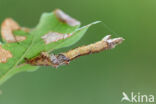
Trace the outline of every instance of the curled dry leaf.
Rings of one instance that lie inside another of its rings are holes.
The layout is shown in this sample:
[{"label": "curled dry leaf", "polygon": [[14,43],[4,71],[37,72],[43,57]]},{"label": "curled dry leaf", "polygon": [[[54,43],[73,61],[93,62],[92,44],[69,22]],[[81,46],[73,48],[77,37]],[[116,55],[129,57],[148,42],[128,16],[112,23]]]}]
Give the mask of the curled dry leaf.
[{"label": "curled dry leaf", "polygon": [[80,22],[66,14],[61,10],[60,9],[56,9],[54,12],[54,13],[59,20],[71,26],[75,26],[80,25]]},{"label": "curled dry leaf", "polygon": [[14,19],[8,18],[6,19],[5,19],[1,26],[1,31],[2,37],[5,41],[9,43],[18,42],[25,40],[27,38],[24,36],[15,36],[13,33],[14,30],[17,30],[22,28],[13,20]]},{"label": "curled dry leaf", "polygon": [[56,32],[50,32],[47,34],[43,35],[45,36],[40,37],[44,40],[45,44],[47,44],[58,41],[59,40],[67,38],[71,36],[73,34],[64,34]]},{"label": "curled dry leaf", "polygon": [[2,48],[1,44],[0,47],[0,63],[6,63],[9,58],[12,58],[12,53],[11,55],[10,51],[8,51]]},{"label": "curled dry leaf", "polygon": [[56,55],[49,55],[46,53],[41,53],[41,55],[32,59],[29,60],[28,58],[26,61],[26,63],[29,64],[36,66],[50,66],[57,67],[61,65],[67,64],[72,60],[80,56],[88,55],[88,54],[101,52],[101,51],[109,49],[115,48],[115,46],[121,43],[124,39],[122,37],[111,39],[111,35],[107,35],[107,36],[102,39],[102,40],[92,44],[76,48],[67,52]]}]

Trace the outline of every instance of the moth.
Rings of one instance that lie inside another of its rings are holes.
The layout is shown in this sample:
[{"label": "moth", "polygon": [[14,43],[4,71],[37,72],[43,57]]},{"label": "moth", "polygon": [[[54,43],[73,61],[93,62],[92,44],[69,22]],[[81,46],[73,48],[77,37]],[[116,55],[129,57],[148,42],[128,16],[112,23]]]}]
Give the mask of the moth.
[{"label": "moth", "polygon": [[38,56],[34,58],[30,59],[25,58],[26,63],[34,66],[51,66],[57,68],[59,66],[68,64],[74,59],[78,58],[78,57],[94,53],[96,53],[100,52],[104,50],[115,48],[115,46],[121,43],[124,39],[120,37],[118,38],[111,39],[111,35],[106,35],[108,36],[105,36],[102,40],[95,43],[84,46],[79,47],[57,55],[51,54],[49,54],[45,52],[43,52]]}]

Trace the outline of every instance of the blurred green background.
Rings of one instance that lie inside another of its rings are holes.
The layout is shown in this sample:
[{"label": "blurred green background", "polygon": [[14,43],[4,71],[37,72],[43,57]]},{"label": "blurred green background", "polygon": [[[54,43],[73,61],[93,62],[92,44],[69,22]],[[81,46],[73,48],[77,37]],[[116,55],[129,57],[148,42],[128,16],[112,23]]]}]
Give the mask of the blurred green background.
[{"label": "blurred green background", "polygon": [[[115,37],[123,36],[126,39],[123,44],[119,45],[115,49],[107,51],[92,55],[81,57],[73,61],[70,65],[61,67],[57,69],[49,67],[41,67],[38,71],[34,72],[29,72],[21,73],[16,75],[10,79],[0,87],[3,94],[0,95],[0,104],[121,104],[122,92],[126,92],[128,94],[133,91],[134,92],[139,92],[142,94],[152,94],[156,96],[156,65],[155,63],[156,57],[156,0],[0,0],[0,23],[7,17],[11,17],[20,23],[21,26],[34,27],[38,23],[40,15],[44,12],[48,12],[52,11],[56,8],[59,8],[82,22],[82,26],[94,21],[99,20],[104,22],[91,27],[84,37],[76,44],[71,47],[64,49],[58,51],[65,51],[84,44],[88,44],[99,40],[107,34],[111,34]],[[106,28],[105,25],[106,23],[111,29]],[[112,31],[116,31],[115,35]]]}]

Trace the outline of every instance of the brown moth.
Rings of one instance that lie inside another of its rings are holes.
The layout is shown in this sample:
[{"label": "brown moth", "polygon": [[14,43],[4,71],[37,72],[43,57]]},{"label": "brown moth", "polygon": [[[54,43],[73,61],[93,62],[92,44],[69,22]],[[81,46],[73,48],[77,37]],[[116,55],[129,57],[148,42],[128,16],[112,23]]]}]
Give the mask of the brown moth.
[{"label": "brown moth", "polygon": [[88,54],[101,52],[101,51],[109,49],[115,48],[115,46],[121,43],[124,39],[122,37],[111,39],[111,35],[107,35],[107,36],[102,39],[102,40],[92,44],[76,48],[67,52],[62,53],[57,55],[51,54],[53,55],[49,55],[48,53],[43,52],[38,56],[34,58],[30,59],[26,59],[26,63],[31,65],[38,66],[50,66],[57,67],[65,64],[69,64],[70,61],[80,56],[88,55]]}]

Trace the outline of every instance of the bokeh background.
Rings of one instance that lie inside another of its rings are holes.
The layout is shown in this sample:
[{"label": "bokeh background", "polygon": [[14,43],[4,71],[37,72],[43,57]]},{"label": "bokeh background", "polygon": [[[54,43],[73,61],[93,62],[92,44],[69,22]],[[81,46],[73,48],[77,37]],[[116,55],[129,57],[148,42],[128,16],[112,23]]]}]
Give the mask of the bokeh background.
[{"label": "bokeh background", "polygon": [[59,8],[82,22],[82,26],[94,21],[99,20],[104,22],[93,26],[89,30],[81,40],[76,44],[71,47],[59,50],[59,51],[63,51],[68,50],[81,45],[88,44],[100,40],[104,36],[111,33],[114,37],[118,37],[122,36],[126,39],[123,44],[119,45],[115,49],[107,51],[92,55],[81,57],[73,61],[72,61],[70,65],[61,67],[57,69],[49,67],[41,67],[38,71],[32,72],[27,72],[21,73],[16,75],[10,79],[0,87],[2,93],[0,96],[0,104],[121,104],[122,92],[126,92],[128,95],[132,91],[136,93],[146,94],[147,95],[152,94],[156,96],[156,34],[156,0],[0,0],[0,23],[7,17],[11,17],[20,23],[20,25],[28,27],[34,27],[38,23],[40,16],[43,12],[52,12],[55,8]]}]

